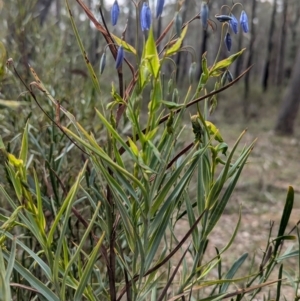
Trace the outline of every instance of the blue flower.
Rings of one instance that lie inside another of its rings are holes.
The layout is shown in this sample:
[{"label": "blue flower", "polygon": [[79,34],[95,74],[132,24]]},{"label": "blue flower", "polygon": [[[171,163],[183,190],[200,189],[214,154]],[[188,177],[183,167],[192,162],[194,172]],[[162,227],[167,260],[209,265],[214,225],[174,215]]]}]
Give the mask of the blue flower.
[{"label": "blue flower", "polygon": [[215,15],[215,18],[220,22],[227,22],[232,20],[232,17],[228,15]]},{"label": "blue flower", "polygon": [[144,1],[140,15],[140,19],[142,31],[149,30],[151,26],[151,11],[147,3],[145,2]]},{"label": "blue flower", "polygon": [[117,22],[119,15],[119,6],[117,0],[115,0],[111,10],[111,21],[113,26],[114,26],[118,23]]},{"label": "blue flower", "polygon": [[122,66],[122,64],[124,57],[124,52],[123,47],[121,44],[118,49],[116,60],[116,65],[115,63],[116,69],[117,69]]},{"label": "blue flower", "polygon": [[237,34],[238,32],[238,21],[234,15],[232,14],[231,13],[231,18],[232,18],[229,22],[231,28],[234,33]]},{"label": "blue flower", "polygon": [[203,29],[206,29],[208,25],[209,10],[208,6],[206,2],[202,2],[201,7],[200,15],[203,27],[205,28]]},{"label": "blue flower", "polygon": [[156,13],[156,18],[158,18],[162,13],[164,5],[165,0],[157,0]]},{"label": "blue flower", "polygon": [[232,44],[232,40],[230,35],[229,32],[227,32],[224,40],[227,50],[230,52]]},{"label": "blue flower", "polygon": [[245,33],[247,33],[249,30],[248,22],[248,18],[246,12],[243,10],[240,17],[240,23],[242,28]]}]

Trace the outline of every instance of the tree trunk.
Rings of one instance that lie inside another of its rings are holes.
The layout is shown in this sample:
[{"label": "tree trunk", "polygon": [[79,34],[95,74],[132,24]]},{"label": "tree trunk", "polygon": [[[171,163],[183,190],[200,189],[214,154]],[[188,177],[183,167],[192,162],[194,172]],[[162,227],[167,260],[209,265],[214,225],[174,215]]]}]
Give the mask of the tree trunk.
[{"label": "tree trunk", "polygon": [[60,0],[56,0],[56,13],[57,23],[60,24],[61,20],[61,2]]},{"label": "tree trunk", "polygon": [[[251,25],[251,35],[250,40],[248,54],[249,52],[247,63],[247,68],[251,66],[252,62],[254,45],[255,39],[255,27],[254,22],[253,22],[256,16],[256,6],[257,2],[256,0],[252,0]],[[247,118],[248,116],[248,107],[249,101],[248,103],[249,86],[250,72],[247,72],[245,76],[245,88],[244,92],[243,111],[244,117]]]},{"label": "tree trunk", "polygon": [[279,54],[277,57],[276,76],[276,83],[278,86],[282,84],[282,82],[284,71],[285,48],[285,47],[287,31],[287,25],[286,25],[288,5],[288,0],[284,0],[283,4],[282,21],[281,33],[280,37]]},{"label": "tree trunk", "polygon": [[300,101],[299,93],[300,79],[300,47],[298,51],[291,78],[285,94],[283,100],[283,101],[278,117],[275,127],[275,132],[279,134],[284,134],[289,135],[293,134],[294,126],[294,122],[296,118],[299,107]]},{"label": "tree trunk", "polygon": [[271,17],[271,21],[268,39],[268,44],[267,49],[266,60],[264,69],[263,74],[263,78],[262,83],[264,93],[267,90],[268,86],[269,73],[270,69],[271,56],[273,45],[273,35],[275,28],[275,18],[276,14],[277,4],[276,0],[274,0],[273,3],[273,8]]},{"label": "tree trunk", "polygon": [[[288,22],[290,23],[291,37],[291,45],[290,47],[288,56],[293,59],[296,55],[298,47],[297,34],[298,29],[298,25],[300,18],[300,1],[296,1],[292,7],[294,12],[295,12],[295,16],[294,16],[292,21]],[[292,68],[289,67],[287,71],[286,69],[286,77],[290,78],[290,72],[289,72]]]},{"label": "tree trunk", "polygon": [[52,0],[39,0],[37,3],[37,7],[40,14],[40,25],[42,26],[44,23],[48,14],[50,8],[52,3]]}]

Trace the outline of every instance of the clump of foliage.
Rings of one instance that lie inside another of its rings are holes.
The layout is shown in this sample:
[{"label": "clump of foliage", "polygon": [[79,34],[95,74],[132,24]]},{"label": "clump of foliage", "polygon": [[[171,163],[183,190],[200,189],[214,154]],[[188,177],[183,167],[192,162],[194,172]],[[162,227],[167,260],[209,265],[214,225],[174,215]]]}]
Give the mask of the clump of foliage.
[{"label": "clump of foliage", "polygon": [[[201,62],[202,74],[196,85],[194,76],[196,62],[192,63],[189,76],[189,86],[185,92],[178,91],[172,74],[166,87],[161,71],[163,65],[181,50],[190,22],[197,22],[201,15],[204,31],[213,28],[216,24],[210,19],[207,3],[203,0],[200,11],[191,21],[181,24],[180,9],[158,39],[154,39],[150,6],[146,3],[135,3],[143,38],[143,48],[141,53],[126,41],[124,32],[121,39],[111,33],[100,8],[102,24],[97,21],[93,14],[81,0],[76,0],[89,18],[103,35],[114,59],[119,81],[119,90],[112,86],[112,101],[106,105],[102,100],[101,84],[88,58],[74,21],[69,4],[66,0],[71,22],[91,79],[100,108],[94,110],[101,126],[101,135],[95,131],[87,131],[68,110],[55,99],[32,67],[30,70],[35,80],[29,84],[23,81],[11,58],[8,65],[22,82],[31,97],[53,124],[51,146],[48,151],[41,148],[31,129],[30,118],[26,123],[18,152],[12,152],[0,139],[0,148],[6,160],[5,168],[10,191],[0,184],[0,190],[10,207],[10,211],[3,211],[1,218],[0,287],[4,288],[0,293],[0,300],[11,300],[11,296],[17,296],[17,300],[137,300],[221,300],[227,298],[240,300],[248,293],[252,300],[264,287],[277,282],[276,294],[279,301],[283,269],[280,265],[278,280],[268,280],[276,265],[286,258],[298,255],[298,251],[289,250],[282,255],[282,241],[296,237],[285,234],[293,204],[293,188],[289,189],[277,237],[271,240],[272,226],[260,266],[256,267],[254,258],[248,272],[243,266],[249,254],[244,254],[224,271],[223,258],[233,245],[241,220],[241,213],[229,241],[224,241],[224,247],[212,255],[207,251],[210,235],[224,212],[254,145],[238,148],[245,132],[243,132],[232,147],[227,145],[217,127],[208,118],[217,106],[217,94],[235,84],[242,75],[234,80],[228,68],[243,53],[244,49],[223,60],[219,59],[221,47],[230,47],[232,42],[228,37],[230,29],[237,34],[237,20],[232,13],[241,5],[220,8],[229,12],[215,16],[222,24],[220,47],[214,63],[210,67],[204,54]],[[71,155],[82,168],[72,182],[66,183],[61,176],[64,163]],[[30,150],[30,145],[35,145],[43,155],[46,177]],[[194,112],[190,119],[189,136],[182,125],[184,114],[189,106]],[[117,25],[120,10],[116,0],[111,11],[112,25]],[[53,108],[50,114],[38,100],[40,92]],[[244,32],[248,31],[246,12],[242,10],[240,21]],[[190,227],[182,237],[176,233],[186,219]],[[131,81],[125,87],[123,77],[124,68],[132,73]],[[157,17],[163,16],[164,1],[157,2]],[[100,62],[101,74],[107,69],[105,51]],[[136,69],[127,61],[127,55],[135,56],[138,64]],[[165,37],[169,37],[160,54],[157,49]],[[243,283],[243,288],[227,291],[238,282]],[[208,81],[213,82],[214,89],[208,93]],[[242,269],[240,277],[235,274]],[[191,190],[193,182],[197,188]]]}]

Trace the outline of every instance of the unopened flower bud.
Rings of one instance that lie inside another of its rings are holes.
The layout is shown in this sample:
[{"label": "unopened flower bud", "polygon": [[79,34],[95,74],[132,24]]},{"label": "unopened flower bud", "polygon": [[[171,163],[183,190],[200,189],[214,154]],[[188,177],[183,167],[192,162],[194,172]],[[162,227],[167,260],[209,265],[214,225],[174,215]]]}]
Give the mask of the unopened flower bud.
[{"label": "unopened flower bud", "polygon": [[249,29],[248,22],[248,18],[246,12],[243,10],[240,17],[240,23],[242,28],[245,33],[248,33]]},{"label": "unopened flower bud", "polygon": [[234,33],[237,34],[238,32],[238,21],[234,15],[232,14],[231,13],[231,18],[232,18],[229,22],[231,28]]},{"label": "unopened flower bud", "polygon": [[201,4],[201,8],[200,15],[203,27],[206,31],[208,24],[209,13],[209,10],[207,2],[203,1]]},{"label": "unopened flower bud", "polygon": [[100,66],[100,74],[102,74],[105,68],[106,64],[106,52],[103,52],[102,57],[101,55]]},{"label": "unopened flower bud", "polygon": [[175,23],[174,21],[175,26],[175,30],[178,37],[180,37],[181,33],[182,23],[182,18],[180,14],[178,13],[180,12],[176,12],[175,19]]},{"label": "unopened flower bud", "polygon": [[196,62],[192,62],[192,63],[189,69],[189,82],[191,86],[194,80],[196,69]]},{"label": "unopened flower bud", "polygon": [[140,15],[140,19],[142,31],[149,30],[151,26],[151,11],[149,5],[145,2],[144,1]]},{"label": "unopened flower bud", "polygon": [[224,23],[222,22],[227,22],[232,20],[232,17],[228,15],[215,15],[215,17],[218,21]]},{"label": "unopened flower bud", "polygon": [[230,52],[232,44],[232,40],[230,35],[228,31],[225,36],[225,39],[224,40],[227,50]]},{"label": "unopened flower bud", "polygon": [[231,83],[233,80],[233,76],[229,70],[226,70],[226,76],[229,83]]},{"label": "unopened flower bud", "polygon": [[122,65],[122,64],[124,57],[124,50],[122,45],[120,45],[118,49],[116,60],[116,65],[115,63],[116,69],[117,69],[121,67]]},{"label": "unopened flower bud", "polygon": [[165,0],[157,0],[156,13],[156,18],[158,18],[162,13],[164,5]]},{"label": "unopened flower bud", "polygon": [[224,86],[226,83],[227,80],[230,84],[233,80],[233,77],[230,71],[227,69],[223,74],[221,80],[221,86]]},{"label": "unopened flower bud", "polygon": [[195,141],[197,141],[201,142],[201,138],[203,135],[203,130],[200,124],[198,115],[195,115],[191,116],[191,118],[192,128],[195,135]]},{"label": "unopened flower bud", "polygon": [[115,0],[112,7],[111,12],[111,21],[113,26],[114,26],[118,23],[117,22],[119,15],[119,6],[117,0]]}]

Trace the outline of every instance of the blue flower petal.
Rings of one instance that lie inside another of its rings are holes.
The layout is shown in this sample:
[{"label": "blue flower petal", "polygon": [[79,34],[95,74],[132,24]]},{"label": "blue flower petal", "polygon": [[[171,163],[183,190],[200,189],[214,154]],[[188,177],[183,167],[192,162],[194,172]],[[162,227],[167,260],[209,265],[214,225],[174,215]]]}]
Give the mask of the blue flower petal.
[{"label": "blue flower petal", "polygon": [[124,50],[122,45],[120,45],[118,49],[116,60],[116,64],[115,65],[117,70],[120,66],[121,67],[124,57]]},{"label": "blue flower petal", "polygon": [[117,22],[119,15],[119,6],[117,0],[115,0],[111,10],[111,21],[113,26],[114,26],[118,23]]},{"label": "blue flower petal", "polygon": [[245,33],[248,33],[249,29],[248,22],[248,18],[246,12],[243,10],[240,17],[240,23],[242,28]]}]

